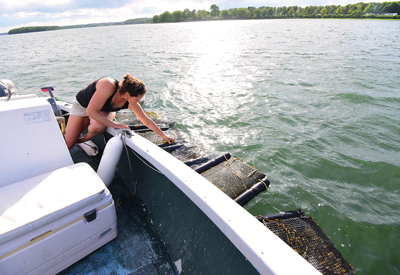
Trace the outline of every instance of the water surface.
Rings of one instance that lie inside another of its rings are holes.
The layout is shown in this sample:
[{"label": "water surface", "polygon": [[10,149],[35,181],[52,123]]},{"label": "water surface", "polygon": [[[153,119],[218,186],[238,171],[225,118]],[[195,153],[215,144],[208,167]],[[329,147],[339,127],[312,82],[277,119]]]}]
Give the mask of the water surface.
[{"label": "water surface", "polygon": [[79,90],[97,78],[108,76],[121,80],[125,73],[129,73],[145,82],[148,89],[146,108],[164,110],[177,122],[176,126],[184,131],[193,142],[202,146],[215,155],[228,152],[268,175],[271,182],[271,189],[245,206],[251,213],[264,215],[275,212],[267,203],[283,211],[299,208],[313,216],[343,255],[355,268],[358,274],[400,274],[400,153],[400,40],[399,35],[400,21],[355,20],[253,20],[119,26],[64,30],[8,36],[0,36],[0,77],[12,80],[21,94],[32,93],[40,94],[40,87],[52,84],[58,97],[71,101]]}]

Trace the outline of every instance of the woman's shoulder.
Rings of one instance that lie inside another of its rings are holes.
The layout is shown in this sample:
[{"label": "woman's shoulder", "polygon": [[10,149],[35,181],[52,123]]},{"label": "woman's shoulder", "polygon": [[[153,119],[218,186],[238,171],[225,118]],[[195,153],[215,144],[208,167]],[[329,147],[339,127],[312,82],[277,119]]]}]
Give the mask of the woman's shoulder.
[{"label": "woman's shoulder", "polygon": [[106,77],[98,80],[96,86],[97,90],[102,89],[104,90],[105,89],[114,91],[116,87],[116,83],[117,83],[115,79],[110,78]]},{"label": "woman's shoulder", "polygon": [[98,85],[100,82],[100,84],[105,85],[110,85],[115,86],[115,85],[117,82],[117,80],[112,78],[106,77],[104,78],[102,78],[97,81]]}]

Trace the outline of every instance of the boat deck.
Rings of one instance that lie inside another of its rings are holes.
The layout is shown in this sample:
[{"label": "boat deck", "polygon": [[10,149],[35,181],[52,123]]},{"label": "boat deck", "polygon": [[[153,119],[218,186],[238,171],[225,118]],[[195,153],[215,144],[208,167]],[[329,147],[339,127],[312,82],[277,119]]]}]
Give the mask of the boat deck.
[{"label": "boat deck", "polygon": [[[123,181],[117,174],[109,188],[114,200],[117,209],[118,237],[81,260],[72,266],[58,274],[130,274],[134,275],[169,274],[175,274],[170,266],[169,257],[166,253],[165,249],[147,223],[146,216],[146,211],[141,202],[135,199],[130,200],[129,191],[125,186]],[[74,163],[85,162],[91,165],[96,171],[100,160],[100,156],[90,157],[78,146],[76,146],[70,150]]]}]

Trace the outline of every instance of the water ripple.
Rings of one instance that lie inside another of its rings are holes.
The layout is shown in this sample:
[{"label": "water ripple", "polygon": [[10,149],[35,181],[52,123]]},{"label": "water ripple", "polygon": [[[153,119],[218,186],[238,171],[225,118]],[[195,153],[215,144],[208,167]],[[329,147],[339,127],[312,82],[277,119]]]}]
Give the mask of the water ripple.
[{"label": "water ripple", "polygon": [[[400,196],[400,98],[398,90],[400,83],[400,39],[397,35],[400,21],[358,20],[245,20],[235,21],[139,25],[76,29],[11,36],[0,36],[0,51],[4,53],[0,62],[1,78],[11,79],[22,94],[33,93],[40,95],[40,87],[50,85],[55,87],[57,96],[72,101],[77,91],[95,79],[106,76],[120,79],[127,72],[145,81],[148,91],[146,108],[167,111],[193,142],[216,154],[229,152],[267,174],[271,181],[271,190],[262,194],[262,198],[281,210],[292,210],[300,207],[315,218],[348,261],[362,274],[390,274],[395,269],[399,270],[400,220],[398,216]],[[275,211],[257,197],[245,207],[254,214],[267,214]]]}]

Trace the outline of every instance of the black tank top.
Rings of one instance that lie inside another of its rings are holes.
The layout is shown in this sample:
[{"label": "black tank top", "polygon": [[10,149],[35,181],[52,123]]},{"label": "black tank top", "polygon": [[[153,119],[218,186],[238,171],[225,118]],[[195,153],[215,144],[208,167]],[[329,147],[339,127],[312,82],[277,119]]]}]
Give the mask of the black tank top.
[{"label": "black tank top", "polygon": [[[101,79],[99,79],[90,84],[85,88],[79,91],[76,97],[77,100],[81,106],[87,108],[88,105],[92,97],[96,91],[96,86],[97,82]],[[127,102],[120,108],[115,109],[111,107],[111,102],[116,93],[118,89],[118,80],[115,80],[116,86],[115,90],[112,95],[108,98],[101,110],[101,111],[110,112],[114,112],[118,111],[122,109],[127,109],[129,105],[129,102]]]}]

